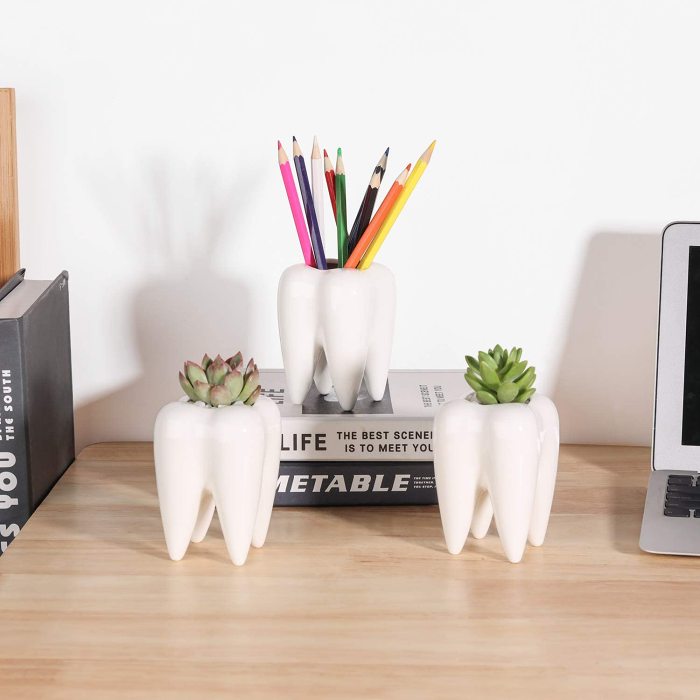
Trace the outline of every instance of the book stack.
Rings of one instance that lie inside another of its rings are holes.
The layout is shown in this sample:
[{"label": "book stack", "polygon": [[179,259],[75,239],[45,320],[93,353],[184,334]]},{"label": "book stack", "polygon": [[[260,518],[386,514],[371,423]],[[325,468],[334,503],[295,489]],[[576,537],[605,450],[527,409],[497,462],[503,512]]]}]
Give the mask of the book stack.
[{"label": "book stack", "polygon": [[390,371],[384,396],[381,401],[374,402],[363,388],[353,412],[343,411],[333,393],[321,396],[313,385],[303,404],[294,406],[285,395],[284,370],[261,370],[262,393],[278,403],[282,418],[282,453],[275,505],[296,506],[437,504],[432,456],[432,437],[433,417],[439,405],[469,393],[462,370]]}]

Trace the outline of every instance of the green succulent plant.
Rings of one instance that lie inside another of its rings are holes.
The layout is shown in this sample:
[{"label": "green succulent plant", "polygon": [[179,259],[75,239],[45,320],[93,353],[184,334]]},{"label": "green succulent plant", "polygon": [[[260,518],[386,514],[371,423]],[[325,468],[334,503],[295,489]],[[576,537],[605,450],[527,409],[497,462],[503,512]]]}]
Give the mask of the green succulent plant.
[{"label": "green succulent plant", "polygon": [[226,406],[239,402],[252,406],[260,395],[259,372],[252,358],[243,370],[243,355],[239,352],[225,361],[219,354],[212,360],[206,353],[200,364],[189,361],[185,362],[184,371],[179,373],[180,385],[191,402],[203,402],[213,407]]},{"label": "green succulent plant", "polygon": [[478,402],[482,404],[526,403],[535,392],[534,384],[536,377],[534,366],[528,367],[527,361],[521,359],[522,353],[522,348],[503,349],[499,344],[485,352],[479,351],[477,358],[469,355],[465,356],[468,367],[464,376],[466,381],[474,391]]}]

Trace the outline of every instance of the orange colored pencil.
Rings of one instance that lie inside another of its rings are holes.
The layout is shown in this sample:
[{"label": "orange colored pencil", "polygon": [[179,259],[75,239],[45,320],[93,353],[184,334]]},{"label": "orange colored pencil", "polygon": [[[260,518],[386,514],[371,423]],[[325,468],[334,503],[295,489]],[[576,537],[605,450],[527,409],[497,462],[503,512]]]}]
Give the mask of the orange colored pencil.
[{"label": "orange colored pencil", "polygon": [[343,268],[356,268],[365,252],[369,247],[374,237],[392,208],[397,198],[403,189],[405,185],[412,164],[408,164],[407,166],[396,179],[353,250]]}]

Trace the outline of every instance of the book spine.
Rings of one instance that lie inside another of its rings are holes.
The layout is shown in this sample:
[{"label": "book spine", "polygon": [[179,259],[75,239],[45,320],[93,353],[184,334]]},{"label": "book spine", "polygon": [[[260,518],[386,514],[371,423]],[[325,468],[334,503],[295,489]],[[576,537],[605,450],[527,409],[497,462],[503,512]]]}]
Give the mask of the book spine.
[{"label": "book spine", "polygon": [[433,462],[281,462],[275,501],[275,506],[335,506],[380,505],[431,505],[437,503]]},{"label": "book spine", "polygon": [[0,555],[4,552],[31,515],[31,487],[29,473],[25,411],[23,367],[20,331],[20,321],[16,319],[0,319],[0,384],[2,392],[2,404],[0,408]]},{"label": "book spine", "polygon": [[432,442],[432,418],[424,419],[324,419],[320,420],[310,416],[304,417],[282,417],[282,442],[281,461],[345,460],[352,461],[424,461],[433,459]]}]

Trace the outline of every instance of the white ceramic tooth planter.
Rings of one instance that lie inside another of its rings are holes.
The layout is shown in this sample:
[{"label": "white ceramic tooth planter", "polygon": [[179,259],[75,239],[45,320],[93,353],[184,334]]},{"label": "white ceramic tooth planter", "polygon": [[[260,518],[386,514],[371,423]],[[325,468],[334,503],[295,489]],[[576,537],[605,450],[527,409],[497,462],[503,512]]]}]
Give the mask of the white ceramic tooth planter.
[{"label": "white ceramic tooth planter", "polygon": [[270,398],[260,396],[252,407],[240,403],[228,406],[214,407],[182,400],[168,404],[161,409],[155,422],[154,445],[157,488],[164,531],[169,557],[174,560],[182,559],[190,543],[204,540],[216,507],[230,558],[236,566],[245,563],[251,545],[261,548],[265,541],[271,516],[280,462],[281,426],[279,408]]},{"label": "white ceramic tooth planter", "polygon": [[278,289],[278,323],[288,396],[294,404],[303,403],[314,379],[320,394],[328,394],[333,387],[343,410],[353,410],[364,377],[367,392],[376,402],[383,398],[387,381],[393,336],[396,297],[394,277],[389,269],[374,262],[367,270],[347,269],[320,270],[301,264],[287,268],[282,274]]},{"label": "white ceramic tooth planter", "polygon": [[525,404],[506,404],[484,405],[478,403],[473,395],[444,404],[435,415],[433,441],[435,475],[440,512],[447,549],[452,554],[460,554],[470,530],[475,538],[485,537],[494,516],[503,549],[509,561],[516,563],[522,559],[527,541],[536,547],[543,543],[549,521],[558,464],[559,438],[559,423],[556,408],[549,398],[537,393]]}]

